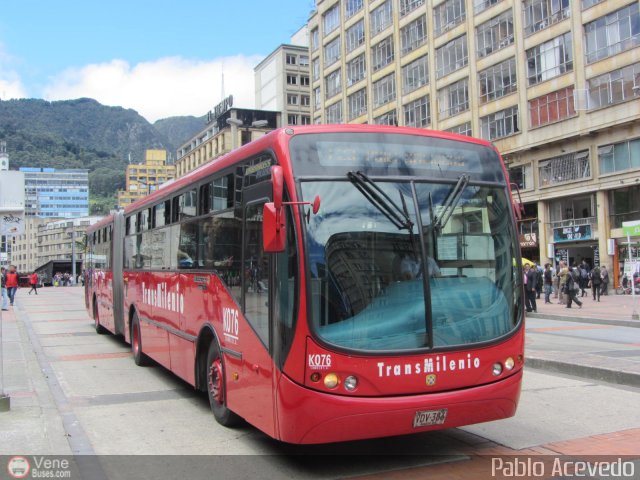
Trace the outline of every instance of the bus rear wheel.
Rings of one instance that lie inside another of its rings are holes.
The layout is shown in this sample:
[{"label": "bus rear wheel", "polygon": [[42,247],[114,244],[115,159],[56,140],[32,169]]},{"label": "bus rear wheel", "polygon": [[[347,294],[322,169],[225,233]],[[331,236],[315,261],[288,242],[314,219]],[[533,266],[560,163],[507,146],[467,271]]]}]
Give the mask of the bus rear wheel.
[{"label": "bus rear wheel", "polygon": [[232,427],[237,425],[240,421],[240,417],[226,407],[226,392],[223,363],[220,351],[214,339],[209,348],[207,358],[207,391],[212,412],[217,422],[226,427]]},{"label": "bus rear wheel", "polygon": [[138,314],[134,312],[132,319],[131,334],[131,345],[134,361],[136,365],[141,366],[146,366],[150,364],[149,358],[143,353],[142,348],[141,333],[139,320],[137,315]]},{"label": "bus rear wheel", "polygon": [[96,299],[94,299],[93,304],[93,308],[94,326],[96,333],[101,334],[103,334],[107,333],[107,329],[102,326],[101,326],[99,318],[98,308]]}]

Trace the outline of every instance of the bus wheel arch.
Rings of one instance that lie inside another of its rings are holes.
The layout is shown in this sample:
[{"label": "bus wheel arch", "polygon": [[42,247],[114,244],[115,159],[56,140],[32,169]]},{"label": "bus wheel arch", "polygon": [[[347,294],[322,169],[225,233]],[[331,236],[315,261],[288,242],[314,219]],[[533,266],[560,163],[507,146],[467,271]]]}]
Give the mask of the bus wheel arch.
[{"label": "bus wheel arch", "polygon": [[204,328],[199,337],[198,344],[197,367],[196,376],[198,384],[198,388],[207,392],[211,409],[216,421],[220,424],[226,427],[232,427],[237,425],[241,422],[241,418],[227,407],[226,402],[226,381],[223,356],[215,334],[210,328]]},{"label": "bus wheel arch", "polygon": [[93,310],[92,308],[94,323],[94,327],[97,334],[103,334],[107,333],[107,329],[100,324],[98,305],[97,298],[95,294],[93,296],[92,304]]}]

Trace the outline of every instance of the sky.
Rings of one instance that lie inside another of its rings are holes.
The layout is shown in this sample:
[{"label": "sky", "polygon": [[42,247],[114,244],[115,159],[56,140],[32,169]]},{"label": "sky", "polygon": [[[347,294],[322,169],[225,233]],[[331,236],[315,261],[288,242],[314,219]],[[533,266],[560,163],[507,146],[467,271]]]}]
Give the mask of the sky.
[{"label": "sky", "polygon": [[89,97],[105,105],[132,108],[151,122],[167,117],[186,115],[203,116],[227,95],[234,95],[234,107],[254,108],[254,67],[281,44],[290,43],[291,36],[304,26],[315,7],[315,0],[0,0],[0,99],[37,98],[53,101]]}]

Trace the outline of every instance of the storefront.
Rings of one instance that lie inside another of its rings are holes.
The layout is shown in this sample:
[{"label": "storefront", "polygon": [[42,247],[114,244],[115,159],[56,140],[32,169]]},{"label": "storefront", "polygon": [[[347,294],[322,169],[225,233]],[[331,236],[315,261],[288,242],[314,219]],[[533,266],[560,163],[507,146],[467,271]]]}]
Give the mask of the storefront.
[{"label": "storefront", "polygon": [[568,265],[576,265],[585,260],[590,267],[600,266],[600,253],[597,239],[593,238],[592,229],[590,224],[578,225],[553,228],[553,236],[554,260],[556,265],[561,260],[567,262]]}]

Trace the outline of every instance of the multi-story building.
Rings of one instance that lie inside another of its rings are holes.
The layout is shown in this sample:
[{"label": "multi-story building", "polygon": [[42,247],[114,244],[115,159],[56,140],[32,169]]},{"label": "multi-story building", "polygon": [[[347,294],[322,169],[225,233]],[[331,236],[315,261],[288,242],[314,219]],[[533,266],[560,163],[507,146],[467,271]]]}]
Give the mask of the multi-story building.
[{"label": "multi-story building", "polygon": [[206,128],[200,132],[180,147],[177,152],[176,175],[179,178],[203,164],[217,159],[237,147],[245,144],[280,126],[280,112],[261,110],[242,109],[231,107],[233,102],[232,97],[228,97],[208,113],[208,122]]},{"label": "multi-story building", "polygon": [[167,154],[166,150],[158,149],[147,149],[145,152],[145,163],[133,164],[128,165],[126,169],[126,185],[124,191],[118,191],[118,206],[123,207],[149,194],[158,189],[160,185],[175,178],[176,169],[175,165],[167,163]]},{"label": "multi-story building", "polygon": [[15,265],[20,273],[26,273],[34,271],[41,264],[38,254],[37,232],[40,226],[45,224],[47,220],[40,217],[31,216],[25,217],[24,234],[12,238],[11,251],[11,263]]},{"label": "multi-story building", "polygon": [[[64,260],[71,261],[74,254],[77,262],[84,261],[84,248],[86,232],[87,228],[101,219],[101,217],[84,217],[52,221],[38,226],[36,235],[38,248],[38,265],[42,265],[52,260]],[[23,271],[30,271],[34,269],[26,269]]]},{"label": "multi-story building", "polygon": [[291,38],[292,44],[282,44],[254,68],[255,76],[255,108],[262,110],[280,111],[283,123],[289,125],[302,125],[311,123],[311,110],[308,32],[306,26]]},{"label": "multi-story building", "polygon": [[41,168],[23,167],[19,170],[24,173],[25,183],[25,215],[46,218],[70,218],[88,216],[88,169],[77,169],[63,170],[52,168]]},{"label": "multi-story building", "polygon": [[[612,268],[616,284],[628,252],[621,222],[640,219],[640,17],[638,0],[372,0],[318,0],[309,22],[312,88],[312,116],[314,123],[378,123],[444,130],[492,140],[503,154],[524,206],[525,219],[519,223],[523,254],[543,263],[565,259],[573,263],[583,260]],[[632,255],[637,258],[640,236],[631,240]]]}]

